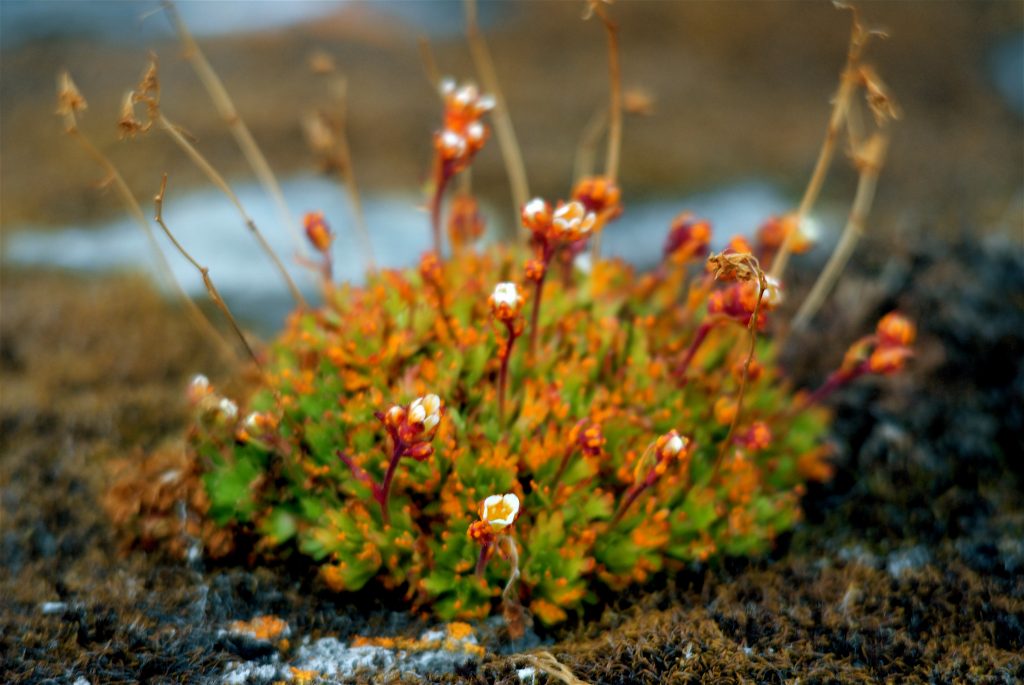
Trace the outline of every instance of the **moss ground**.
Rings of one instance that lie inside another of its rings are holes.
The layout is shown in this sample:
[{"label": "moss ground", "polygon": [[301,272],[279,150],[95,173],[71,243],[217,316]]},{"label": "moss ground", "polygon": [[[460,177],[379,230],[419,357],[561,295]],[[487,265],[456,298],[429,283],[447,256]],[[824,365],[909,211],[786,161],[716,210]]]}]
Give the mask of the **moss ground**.
[{"label": "moss ground", "polygon": [[[1017,682],[1024,676],[1024,503],[1022,492],[1024,416],[1018,399],[1024,394],[1024,260],[1006,250],[926,245],[889,249],[885,262],[861,259],[814,330],[789,337],[790,367],[798,380],[812,385],[840,357],[844,344],[895,304],[919,322],[922,335],[912,372],[904,377],[854,386],[834,399],[837,478],[805,496],[806,522],[767,558],[692,567],[656,578],[643,590],[608,600],[558,632],[540,635],[551,652],[584,681],[599,683],[724,682]],[[385,594],[332,595],[298,564],[250,571],[241,564],[189,564],[155,552],[120,550],[117,536],[100,506],[112,459],[139,458],[178,436],[184,421],[183,387],[191,372],[211,370],[215,382],[231,375],[181,314],[140,281],[125,276],[98,280],[6,269],[2,277],[0,443],[0,678],[5,682],[73,682],[79,675],[95,682],[194,682],[215,678],[228,661],[267,657],[275,647],[220,632],[226,623],[260,614],[282,616],[297,635],[333,636],[416,634],[424,624],[401,613]],[[457,672],[427,678],[447,682],[516,682],[524,657],[492,655]]]}]

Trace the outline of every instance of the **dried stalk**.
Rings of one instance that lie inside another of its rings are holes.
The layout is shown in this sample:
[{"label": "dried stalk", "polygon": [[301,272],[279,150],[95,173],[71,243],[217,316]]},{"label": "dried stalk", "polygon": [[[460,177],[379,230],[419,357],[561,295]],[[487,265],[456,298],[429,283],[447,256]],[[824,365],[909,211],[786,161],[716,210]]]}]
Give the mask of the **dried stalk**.
[{"label": "dried stalk", "polygon": [[425,74],[435,93],[440,94],[440,89],[441,77],[430,41],[426,36],[420,36],[418,40],[418,45],[422,64],[424,68]]},{"label": "dried stalk", "polygon": [[[621,75],[617,31],[617,26],[610,18],[604,7],[599,3],[592,3],[589,7],[592,13],[597,15],[604,25],[607,34],[608,48],[610,93],[609,110],[609,125],[605,166],[605,177],[613,184],[617,181],[622,139],[622,123],[623,117]],[[601,247],[601,232],[596,232],[591,241],[591,257],[596,260],[600,257]]]},{"label": "dried stalk", "polygon": [[237,321],[234,317],[209,276],[209,269],[199,264],[193,257],[179,242],[163,220],[162,209],[167,183],[167,174],[165,173],[162,178],[160,189],[154,198],[155,214],[155,220],[175,247],[184,257],[200,274],[207,291],[214,303],[225,316],[253,362],[262,370],[262,366],[260,361],[245,337]]},{"label": "dried stalk", "polygon": [[521,208],[529,201],[529,190],[526,171],[521,151],[488,47],[479,29],[477,18],[477,9],[475,0],[465,0],[466,36],[473,60],[484,88],[495,98],[495,106],[492,116],[496,137],[502,152],[510,185],[514,205],[513,212],[514,220],[506,230],[506,238],[515,239],[519,231]]},{"label": "dried stalk", "polygon": [[174,140],[215,186],[225,194],[236,208],[241,216],[246,226],[257,240],[263,250],[270,258],[282,276],[297,304],[302,307],[306,307],[307,303],[296,285],[279,258],[256,225],[254,221],[245,210],[239,199],[226,181],[209,162],[181,132],[178,127],[166,118],[163,114],[158,112],[155,121]]},{"label": "dried stalk", "polygon": [[712,471],[710,479],[713,480],[717,474],[723,461],[725,454],[728,450],[736,427],[740,419],[749,373],[749,368],[754,356],[756,347],[758,319],[767,284],[765,276],[758,265],[757,276],[759,289],[757,301],[748,324],[749,340],[749,350],[744,363],[739,389],[737,395],[737,403],[736,410],[726,435],[720,445]]},{"label": "dried stalk", "polygon": [[[174,276],[171,268],[141,207],[120,173],[110,160],[80,131],[76,117],[72,109],[63,110],[66,133],[78,142],[85,152],[104,169],[115,190],[132,217],[143,230],[157,259],[158,266],[167,281],[173,287],[195,325],[212,341],[227,359],[235,360],[236,356],[231,347],[194,301],[187,294]],[[66,72],[62,72],[60,79],[64,84],[71,85],[70,78]]]},{"label": "dried stalk", "polygon": [[364,258],[370,271],[376,271],[376,264],[369,232],[361,199],[356,180],[347,133],[347,83],[343,78],[339,78],[336,93],[336,97],[338,101],[338,112],[340,119],[336,139],[338,162],[338,172],[348,195],[356,230],[364,254]]},{"label": "dried stalk", "polygon": [[577,146],[574,158],[573,188],[584,178],[592,175],[594,169],[598,143],[608,124],[608,110],[601,106],[592,116],[584,128]]},{"label": "dried stalk", "polygon": [[222,82],[207,60],[170,0],[164,0],[163,7],[175,28],[184,47],[184,57],[191,64],[199,79],[207,91],[214,105],[229,128],[244,156],[265,190],[273,199],[278,208],[281,220],[292,235],[297,250],[300,255],[306,256],[306,245],[286,201],[280,185],[267,160],[235,106]]},{"label": "dried stalk", "polygon": [[860,174],[855,198],[839,243],[797,313],[793,321],[793,329],[802,329],[818,311],[842,272],[860,238],[863,236],[867,217],[874,199],[879,174],[883,164],[888,143],[888,134],[877,131],[865,144],[857,159],[857,164]]},{"label": "dried stalk", "polygon": [[849,7],[853,14],[853,24],[846,62],[840,78],[839,90],[833,101],[833,105],[825,136],[812,175],[796,213],[796,219],[793,230],[788,232],[772,264],[770,275],[781,282],[792,248],[792,243],[797,232],[801,230],[818,197],[834,155],[836,145],[849,110],[852,98],[859,81],[858,66],[863,50],[871,34],[864,29],[855,8]]}]

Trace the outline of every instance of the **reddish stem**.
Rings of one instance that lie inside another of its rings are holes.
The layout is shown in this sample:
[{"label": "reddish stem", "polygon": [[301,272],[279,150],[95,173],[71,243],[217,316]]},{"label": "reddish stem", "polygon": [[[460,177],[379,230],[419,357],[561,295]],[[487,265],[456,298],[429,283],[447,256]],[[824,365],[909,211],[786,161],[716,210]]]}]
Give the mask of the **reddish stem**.
[{"label": "reddish stem", "polygon": [[560,480],[566,469],[570,458],[574,452],[575,445],[570,445],[570,447],[565,451],[559,467],[553,479],[551,486],[550,485],[552,493],[554,493]]},{"label": "reddish stem", "polygon": [[535,355],[536,351],[540,306],[544,284],[553,254],[551,247],[545,242],[542,248],[542,259],[543,268],[536,285],[535,296],[531,315],[530,348],[530,352],[531,356]]},{"label": "reddish stem", "polygon": [[626,496],[609,525],[609,528],[614,527],[622,518],[641,493],[647,489],[649,485],[646,478],[645,481],[636,484],[627,491]]},{"label": "reddish stem", "polygon": [[835,391],[861,375],[866,371],[865,365],[861,365],[852,371],[844,372],[840,370],[832,373],[820,387],[808,396],[801,402],[796,411],[800,411],[814,404],[818,403]]},{"label": "reddish stem", "polygon": [[444,192],[452,175],[444,162],[438,156],[437,169],[437,176],[435,190],[431,202],[430,213],[431,211],[431,223],[433,239],[434,251],[440,259],[441,253],[442,240],[441,223],[441,206]]},{"label": "reddish stem", "polygon": [[382,513],[382,519],[385,524],[390,524],[390,519],[388,509],[388,503],[390,491],[393,479],[404,450],[404,445],[392,435],[394,445],[391,458],[383,482],[379,487],[374,488],[374,497],[380,505]]},{"label": "reddish stem", "polygon": [[509,361],[511,354],[513,344],[517,337],[514,321],[505,321],[508,337],[502,356],[499,377],[498,395],[499,413],[499,423],[504,427],[505,407],[505,399]]},{"label": "reddish stem", "polygon": [[486,543],[481,548],[476,565],[475,574],[478,578],[482,577],[487,564],[492,554],[493,550],[492,543]]},{"label": "reddish stem", "polygon": [[707,336],[714,324],[712,321],[705,321],[699,326],[693,339],[682,361],[677,369],[676,374],[680,380],[684,379],[690,364],[699,348],[705,340]]}]

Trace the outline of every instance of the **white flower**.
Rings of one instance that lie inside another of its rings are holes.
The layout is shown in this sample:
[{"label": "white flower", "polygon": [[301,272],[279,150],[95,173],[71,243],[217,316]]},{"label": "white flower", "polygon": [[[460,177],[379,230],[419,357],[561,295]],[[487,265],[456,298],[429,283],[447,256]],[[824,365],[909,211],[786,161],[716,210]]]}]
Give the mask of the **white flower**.
[{"label": "white flower", "polygon": [[229,421],[233,421],[237,418],[238,410],[237,405],[231,400],[227,398],[221,398],[217,405],[217,411],[225,418]]},{"label": "white flower", "polygon": [[447,159],[456,159],[464,156],[467,151],[467,144],[465,138],[451,130],[447,129],[441,134],[440,141],[440,146],[444,156]]},{"label": "white flower", "polygon": [[775,278],[771,276],[766,276],[766,286],[762,298],[762,303],[770,308],[774,308],[780,305],[783,300],[783,296],[781,283]]},{"label": "white flower", "polygon": [[506,305],[511,308],[515,309],[522,301],[522,296],[518,291],[516,284],[512,282],[504,282],[498,284],[495,288],[492,295],[493,301],[496,306]]},{"label": "white flower", "polygon": [[477,146],[483,142],[485,135],[485,126],[477,120],[467,126],[465,136],[468,141]]},{"label": "white flower", "polygon": [[542,198],[538,197],[529,201],[523,208],[522,213],[524,218],[530,221],[536,221],[539,217],[544,215],[548,210],[548,205]]},{"label": "white flower", "polygon": [[673,435],[665,445],[664,450],[666,456],[676,456],[684,449],[685,444],[682,438],[678,435]]},{"label": "white flower", "polygon": [[429,394],[415,400],[410,406],[408,415],[410,423],[419,423],[424,426],[424,430],[429,431],[438,425],[440,420],[441,400],[436,394]]},{"label": "white flower", "polygon": [[446,77],[440,80],[439,87],[440,93],[444,96],[448,96],[454,93],[456,88],[456,81],[450,77]]},{"label": "white flower", "polygon": [[246,431],[253,432],[260,430],[260,414],[257,412],[251,412],[246,417],[243,423],[243,425]]},{"label": "white flower", "polygon": [[467,84],[457,89],[454,94],[453,99],[455,103],[463,107],[466,107],[477,102],[480,96],[476,86],[472,84]]},{"label": "white flower", "polygon": [[493,532],[500,532],[513,523],[518,515],[520,507],[519,498],[514,494],[510,493],[503,495],[493,495],[486,498],[483,503],[481,518],[489,524]]},{"label": "white flower", "polygon": [[194,405],[199,404],[203,399],[212,394],[213,390],[208,378],[202,374],[197,374],[190,381],[187,391],[187,396],[190,402]]},{"label": "white flower", "polygon": [[553,214],[552,225],[556,233],[566,239],[574,242],[589,234],[596,223],[596,215],[591,212],[587,212],[584,206],[579,201],[572,201],[558,208]]}]

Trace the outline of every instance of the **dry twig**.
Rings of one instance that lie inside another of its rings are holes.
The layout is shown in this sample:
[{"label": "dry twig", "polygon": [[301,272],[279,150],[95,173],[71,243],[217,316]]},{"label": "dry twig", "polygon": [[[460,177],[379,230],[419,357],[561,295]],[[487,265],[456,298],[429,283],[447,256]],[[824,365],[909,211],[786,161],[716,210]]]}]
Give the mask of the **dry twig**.
[{"label": "dry twig", "polygon": [[217,347],[227,359],[235,359],[236,355],[219,331],[211,323],[195,302],[189,297],[175,277],[147,219],[134,195],[115,166],[91,141],[79,128],[76,114],[87,107],[86,101],[78,90],[67,71],[62,71],[58,77],[58,113],[64,117],[65,132],[79,143],[86,153],[103,168],[111,184],[134,220],[142,229],[157,259],[157,264],[166,281],[171,284],[179,298],[185,305],[186,311],[195,324]]},{"label": "dry twig", "polygon": [[155,220],[175,247],[199,273],[212,300],[225,316],[250,357],[257,367],[262,369],[261,363],[245,337],[237,321],[234,317],[209,276],[209,269],[199,264],[193,257],[179,242],[163,220],[162,211],[167,182],[167,174],[165,173],[162,178],[160,189],[154,198],[155,214]]},{"label": "dry twig", "polygon": [[290,232],[300,255],[306,255],[305,243],[289,208],[276,176],[234,104],[222,82],[207,60],[170,0],[163,0],[163,6],[175,29],[184,48],[184,57],[192,66],[221,116],[229,128],[244,156],[266,191],[273,199],[278,208],[281,220]]},{"label": "dry twig", "polygon": [[519,232],[521,208],[529,201],[529,190],[526,171],[521,151],[488,47],[479,29],[477,18],[476,0],[465,0],[466,34],[469,47],[483,86],[495,99],[495,106],[492,115],[496,137],[500,146],[508,175],[514,204],[513,221],[507,230],[507,238],[514,239]]}]

